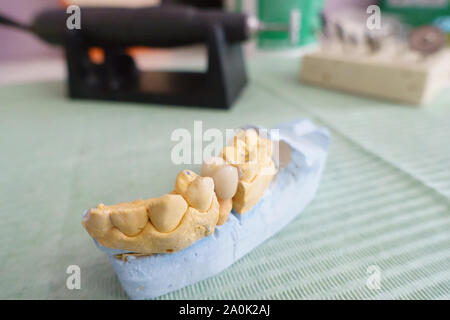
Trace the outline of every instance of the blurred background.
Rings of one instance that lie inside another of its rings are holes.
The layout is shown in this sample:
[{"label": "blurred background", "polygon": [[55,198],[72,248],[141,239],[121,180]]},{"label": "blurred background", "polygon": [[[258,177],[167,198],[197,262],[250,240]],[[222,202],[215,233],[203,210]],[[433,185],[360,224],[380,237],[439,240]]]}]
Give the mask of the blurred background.
[{"label": "blurred background", "polygon": [[[262,0],[116,0],[22,0],[10,1],[2,0],[0,13],[23,24],[29,24],[38,13],[49,8],[62,8],[74,4],[82,6],[125,6],[130,7],[166,5],[171,4],[189,5],[203,9],[215,9],[245,13],[257,17],[262,24],[275,24],[293,27],[294,32],[289,31],[283,32],[263,31],[243,43],[247,59],[258,55],[271,54],[294,56],[300,56],[321,47],[324,52],[331,51],[335,52],[337,57],[357,52],[360,57],[374,57],[373,53],[386,53],[382,59],[386,61],[395,60],[417,65],[437,59],[425,59],[445,47],[447,34],[450,30],[449,5],[447,0],[430,0],[426,2],[387,0],[287,0],[280,1]],[[62,47],[49,45],[32,34],[0,25],[0,39],[2,46],[0,53],[0,83],[13,83],[38,80],[63,79],[66,73],[64,63]],[[140,68],[177,69],[205,68],[206,64],[205,46],[196,45],[167,50],[157,48],[133,49],[132,54]],[[380,30],[368,30],[366,22],[371,13],[367,12],[368,6],[375,4],[381,7],[383,19]],[[428,91],[439,91],[443,85],[439,79],[439,84],[429,89],[423,86],[419,90],[416,98],[389,98],[406,102],[421,103],[428,99]],[[336,89],[345,86],[344,91],[352,91],[352,85],[339,82],[332,84],[301,75],[305,83]],[[102,52],[91,48],[90,55],[93,60],[102,61]],[[446,64],[441,69],[447,71],[446,58],[442,57],[434,65]],[[328,79],[328,71],[323,71],[321,77]],[[354,90],[357,94],[366,92],[363,88]],[[426,25],[428,29],[415,31]],[[430,73],[433,67],[426,66]],[[438,78],[449,76],[445,73]],[[405,48],[414,48],[406,52]]]},{"label": "blurred background", "polygon": [[[34,36],[17,30],[0,26],[0,40],[2,44],[2,50],[0,50],[0,62],[8,61],[21,60],[33,58],[57,56],[61,54],[61,49],[52,47],[41,41]],[[46,8],[65,6],[71,3],[85,4],[118,5],[132,6],[143,5],[158,5],[161,1],[155,0],[88,0],[72,1],[50,0],[17,0],[13,1],[5,0],[1,0],[1,12],[24,23],[30,22],[35,15]],[[331,15],[341,9],[351,7],[367,8],[367,5],[378,2],[373,0],[318,0],[310,1],[306,0],[290,1],[278,1],[283,2],[293,7],[307,3],[317,3],[319,7],[324,6],[326,14]],[[162,1],[194,5],[202,7],[234,8],[256,12],[257,0],[244,0],[238,1],[216,0],[181,0],[177,1]],[[270,7],[272,1],[260,1],[265,3]]]}]

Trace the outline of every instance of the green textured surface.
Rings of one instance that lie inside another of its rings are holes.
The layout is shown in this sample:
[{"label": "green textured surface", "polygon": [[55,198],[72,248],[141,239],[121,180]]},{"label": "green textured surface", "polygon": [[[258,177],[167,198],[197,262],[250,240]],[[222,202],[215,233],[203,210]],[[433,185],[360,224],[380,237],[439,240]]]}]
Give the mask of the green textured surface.
[{"label": "green textured surface", "polygon": [[[172,129],[183,127],[193,129],[193,120],[204,120],[204,127],[228,128],[250,123],[269,126],[298,117],[309,117],[317,123],[330,128],[332,139],[331,151],[320,189],[314,201],[291,225],[219,275],[167,295],[162,299],[253,298],[297,299],[312,298],[402,298],[450,298],[450,92],[443,93],[429,108],[421,109],[389,104],[303,86],[297,82],[298,61],[294,59],[276,60],[259,60],[251,65],[251,82],[232,111],[219,111],[91,102],[68,101],[64,97],[64,85],[53,83],[0,87],[0,248],[0,298],[108,298],[127,298],[105,256],[98,250],[80,224],[82,210],[101,202],[110,203],[160,195],[170,190],[179,167],[172,165],[170,159]],[[81,290],[66,290],[66,267],[73,264],[81,266]],[[366,287],[367,267],[377,265],[381,270],[381,290],[371,290]]]}]

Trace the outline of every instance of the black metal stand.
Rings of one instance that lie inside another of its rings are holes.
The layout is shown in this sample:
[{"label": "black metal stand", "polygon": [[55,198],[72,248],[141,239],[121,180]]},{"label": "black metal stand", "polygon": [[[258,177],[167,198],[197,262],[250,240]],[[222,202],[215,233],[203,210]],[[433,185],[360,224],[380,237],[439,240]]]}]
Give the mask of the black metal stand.
[{"label": "black metal stand", "polygon": [[95,43],[87,43],[83,37],[82,30],[71,30],[66,33],[65,47],[68,69],[68,80],[69,94],[71,98],[94,99],[139,102],[157,104],[192,106],[229,109],[247,83],[247,79],[241,46],[237,44],[230,44],[226,41],[223,29],[220,25],[211,25],[207,32],[206,43],[208,50],[208,66],[206,72],[168,72],[139,71],[134,62],[133,58],[125,53],[125,48],[103,48],[105,55],[105,62],[99,65],[94,63],[89,59],[88,52],[89,47],[95,46]]}]

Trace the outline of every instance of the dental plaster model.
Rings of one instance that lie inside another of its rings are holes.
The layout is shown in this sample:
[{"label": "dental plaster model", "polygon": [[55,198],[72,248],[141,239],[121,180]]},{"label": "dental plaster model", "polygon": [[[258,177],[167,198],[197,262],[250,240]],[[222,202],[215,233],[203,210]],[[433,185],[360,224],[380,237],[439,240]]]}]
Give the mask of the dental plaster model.
[{"label": "dental plaster model", "polygon": [[[124,250],[140,254],[171,253],[179,251],[191,245],[198,240],[212,234],[216,225],[221,225],[225,223],[232,208],[241,213],[247,212],[261,197],[276,172],[272,159],[271,144],[270,140],[259,138],[258,134],[253,128],[242,132],[234,137],[232,145],[225,147],[223,151],[223,158],[212,158],[204,163],[202,169],[202,177],[189,170],[185,170],[179,173],[176,180],[175,187],[172,192],[159,198],[141,199],[130,202],[107,206],[101,204],[94,208],[90,209],[84,217],[82,223],[89,234],[105,247]],[[263,171],[270,168],[269,174]]]},{"label": "dental plaster model", "polygon": [[155,199],[141,200],[109,206],[101,205],[85,212],[82,223],[99,248],[107,254],[123,288],[132,299],[145,299],[157,297],[219,273],[281,229],[300,213],[315,195],[326,158],[329,140],[327,130],[317,127],[308,120],[300,120],[280,126],[278,172],[272,157],[272,141],[258,136],[258,132],[252,129],[239,132],[219,156],[203,162],[201,177],[187,169],[178,174],[174,190],[169,194]]},{"label": "dental plaster model", "polygon": [[230,144],[224,148],[221,154],[222,158],[212,158],[204,162],[202,169],[202,176],[209,176],[213,178],[215,186],[215,191],[221,205],[220,216],[218,225],[222,225],[226,220],[232,208],[240,214],[247,212],[256,204],[261,197],[276,173],[275,165],[272,159],[272,141],[268,139],[260,138],[255,129],[241,130],[232,140]]},{"label": "dental plaster model", "polygon": [[213,233],[219,216],[219,206],[214,191],[214,184],[212,179],[207,177],[201,177],[189,170],[184,170],[178,174],[173,192],[158,198],[143,200],[139,199],[132,202],[108,206],[101,204],[96,208],[90,209],[84,217],[82,223],[88,233],[102,245],[111,248],[119,249],[142,254],[165,253],[177,252],[191,245],[198,240]]},{"label": "dental plaster model", "polygon": [[233,199],[233,209],[240,214],[248,212],[260,199],[276,173],[275,165],[272,159],[272,141],[268,139],[260,138],[255,129],[249,129],[241,132],[234,137],[231,145],[223,148],[222,155],[226,162],[230,163],[238,168],[239,174],[239,180],[237,192]]}]

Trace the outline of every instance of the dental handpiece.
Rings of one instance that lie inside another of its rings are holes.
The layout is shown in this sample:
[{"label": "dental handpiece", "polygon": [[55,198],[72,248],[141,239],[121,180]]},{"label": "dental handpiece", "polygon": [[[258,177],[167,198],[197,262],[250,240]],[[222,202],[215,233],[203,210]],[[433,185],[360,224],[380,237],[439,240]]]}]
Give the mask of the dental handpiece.
[{"label": "dental handpiece", "polygon": [[[128,8],[82,7],[80,21],[81,21],[80,30],[88,44],[100,46],[137,46],[170,47],[193,44],[203,42],[208,35],[210,26],[218,25],[222,27],[226,40],[230,43],[246,41],[255,34],[262,31],[288,32],[290,39],[298,35],[299,24],[291,16],[291,23],[285,25],[279,24],[262,23],[252,16],[241,13],[230,12],[218,10],[199,10],[191,7],[166,5],[158,7]],[[69,15],[64,8],[59,9],[49,9],[37,15],[29,26],[16,23],[7,18],[0,18],[0,24],[18,27],[32,32],[48,43],[57,44],[63,44],[65,35],[68,29],[66,23]]]}]

